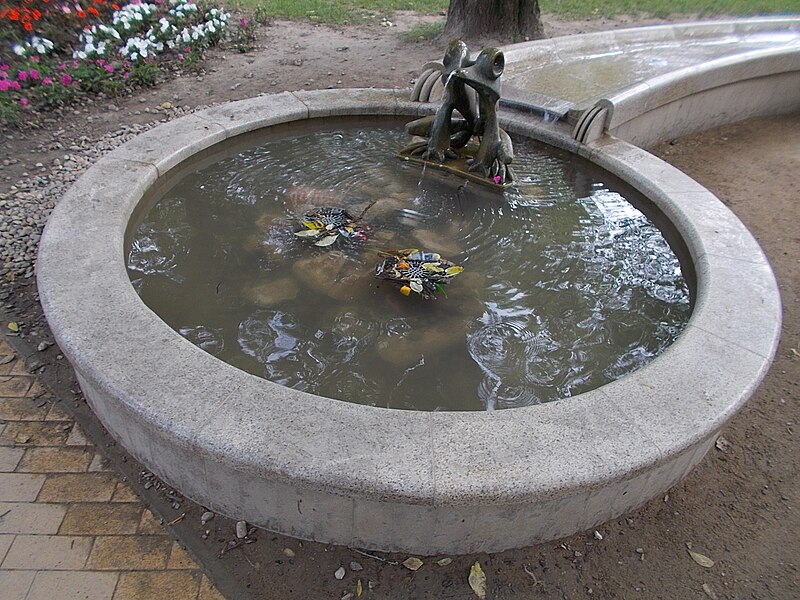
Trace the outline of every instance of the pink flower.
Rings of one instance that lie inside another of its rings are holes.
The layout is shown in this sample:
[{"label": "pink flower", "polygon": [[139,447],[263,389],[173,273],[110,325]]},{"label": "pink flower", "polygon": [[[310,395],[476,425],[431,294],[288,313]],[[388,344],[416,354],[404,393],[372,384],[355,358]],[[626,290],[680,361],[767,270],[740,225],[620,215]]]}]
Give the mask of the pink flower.
[{"label": "pink flower", "polygon": [[0,64],[0,71],[6,71],[10,68],[8,64]]},{"label": "pink flower", "polygon": [[31,80],[39,80],[40,76],[38,70],[36,69],[30,69],[28,73],[29,76]]},{"label": "pink flower", "polygon": [[73,81],[71,76],[70,75],[65,73],[61,77],[61,83],[66,86],[69,86],[72,82]]},{"label": "pink flower", "polygon": [[242,28],[246,28],[247,26],[247,19],[244,17],[242,17],[241,20],[241,26]]},{"label": "pink flower", "polygon": [[108,64],[104,64],[106,65],[103,65],[104,70],[105,70],[109,73],[114,73],[114,69],[112,65]]},{"label": "pink flower", "polygon": [[9,84],[10,89],[11,89],[15,91],[20,91],[21,87],[18,81],[11,81]]},{"label": "pink flower", "polygon": [[9,90],[10,86],[10,85],[9,81],[4,79],[0,79],[0,91],[4,92]]},{"label": "pink flower", "polygon": [[53,83],[53,79],[49,77],[44,77],[41,81],[41,85],[52,85]]},{"label": "pink flower", "polygon": [[29,108],[30,104],[29,100],[27,98],[23,97],[19,100],[20,105],[25,109]]},{"label": "pink flower", "polygon": [[17,76],[17,80],[20,81],[24,81],[28,78],[28,73],[25,71],[18,71]]},{"label": "pink flower", "polygon": [[179,61],[183,61],[184,59],[184,55],[182,53],[178,53],[177,57]]}]

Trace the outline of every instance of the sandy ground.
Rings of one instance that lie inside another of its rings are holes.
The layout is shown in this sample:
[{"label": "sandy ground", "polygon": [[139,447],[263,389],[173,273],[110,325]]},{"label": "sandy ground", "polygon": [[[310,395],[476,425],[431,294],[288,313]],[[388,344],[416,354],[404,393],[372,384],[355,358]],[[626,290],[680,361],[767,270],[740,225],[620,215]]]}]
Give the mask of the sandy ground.
[{"label": "sandy ground", "polygon": [[[299,541],[267,532],[255,532],[255,542],[221,552],[234,537],[232,521],[219,517],[201,526],[202,508],[194,506],[175,530],[229,598],[342,598],[355,593],[361,579],[364,598],[463,599],[475,597],[466,583],[470,565],[478,559],[487,575],[489,598],[684,598],[755,599],[799,598],[800,506],[797,429],[800,370],[800,236],[797,201],[800,191],[800,114],[790,117],[757,119],[676,140],[657,149],[657,154],[682,169],[717,194],[752,230],[769,256],[781,285],[784,305],[783,337],[776,361],[755,397],[723,433],[725,439],[685,481],[638,511],[592,531],[547,544],[498,554],[454,557],[446,567],[435,564],[441,557],[423,558],[425,565],[415,573],[395,563],[406,555],[365,556],[352,549]],[[84,136],[94,139],[125,124],[162,120],[161,102],[189,108],[286,90],[338,87],[408,86],[423,62],[440,57],[440,44],[405,42],[400,33],[420,20],[408,13],[395,18],[396,27],[329,27],[276,22],[259,30],[259,49],[243,55],[231,49],[215,50],[203,74],[185,74],[148,91],[78,108],[38,130],[5,132],[0,158],[19,160],[2,168],[3,187],[50,164],[62,151],[48,149],[55,139],[67,147]],[[33,284],[19,281],[2,289],[4,317],[24,316],[28,322],[42,322]],[[565,22],[546,20],[547,34],[560,35],[658,22],[623,19],[613,21]],[[687,553],[687,544],[716,561],[711,569],[697,565]],[[168,521],[175,517],[168,505],[152,495],[149,499]],[[55,360],[55,351],[36,357],[42,367]],[[72,380],[60,376],[55,386],[68,390]],[[348,572],[341,581],[333,576],[340,565]],[[352,571],[350,561],[357,561],[364,570]]]}]

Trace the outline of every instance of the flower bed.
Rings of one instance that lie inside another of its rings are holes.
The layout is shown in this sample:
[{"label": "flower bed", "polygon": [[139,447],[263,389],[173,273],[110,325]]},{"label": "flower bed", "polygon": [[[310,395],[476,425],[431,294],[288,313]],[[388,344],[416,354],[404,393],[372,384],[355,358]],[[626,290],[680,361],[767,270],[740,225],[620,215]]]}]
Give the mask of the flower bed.
[{"label": "flower bed", "polygon": [[68,104],[82,93],[99,93],[114,94],[126,89],[154,84],[161,75],[165,64],[195,64],[202,50],[219,42],[226,32],[230,15],[220,7],[199,5],[187,0],[157,0],[119,4],[101,0],[77,0],[59,3],[54,0],[14,0],[0,10],[0,123],[23,123],[26,111],[47,109]]}]

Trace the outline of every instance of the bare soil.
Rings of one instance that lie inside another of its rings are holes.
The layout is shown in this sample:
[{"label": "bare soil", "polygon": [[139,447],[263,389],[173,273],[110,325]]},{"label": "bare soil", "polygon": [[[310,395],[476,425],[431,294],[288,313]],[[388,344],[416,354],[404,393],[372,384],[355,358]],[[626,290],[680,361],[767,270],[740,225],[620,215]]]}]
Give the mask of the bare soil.
[{"label": "bare soil", "polygon": [[[783,337],[774,365],[750,403],[723,432],[724,437],[692,474],[668,493],[632,514],[585,533],[551,543],[492,555],[453,556],[448,566],[435,563],[444,557],[422,557],[425,565],[415,573],[398,564],[406,555],[365,555],[348,548],[300,541],[264,531],[254,531],[251,543],[228,546],[235,538],[233,521],[218,517],[201,526],[202,508],[185,501],[180,510],[188,515],[173,529],[230,599],[265,598],[295,599],[355,597],[360,579],[364,598],[403,599],[474,599],[467,582],[470,566],[478,559],[487,576],[488,598],[658,598],[781,599],[800,598],[800,490],[797,429],[800,393],[800,228],[800,115],[751,120],[680,139],[659,147],[655,152],[715,192],[748,226],[765,249],[780,281],[784,305]],[[426,18],[401,13],[391,29],[378,26],[337,28],[279,21],[259,30],[259,49],[242,55],[231,49],[213,50],[203,74],[184,74],[151,90],[78,108],[38,130],[6,132],[0,158],[20,161],[3,167],[2,178],[9,184],[52,163],[63,151],[47,149],[55,138],[68,147],[83,136],[95,139],[126,124],[165,120],[164,102],[189,108],[280,91],[335,87],[407,87],[424,61],[441,57],[441,43],[404,41],[401,33]],[[15,282],[2,290],[3,318],[24,316],[28,322],[43,322],[32,282]],[[547,34],[558,35],[655,23],[651,21],[623,19],[584,22],[544,21]],[[24,340],[12,339],[18,348],[30,350],[37,370],[56,363],[56,350],[36,354]],[[143,495],[168,522],[179,514],[150,490]],[[74,385],[62,366],[46,372],[60,374],[49,381],[60,395]],[[116,463],[135,478],[139,467],[118,448]],[[694,562],[686,545],[716,561],[709,569]],[[84,407],[70,401],[82,420],[90,419]],[[340,565],[347,570],[342,581],[333,576]],[[352,571],[350,561],[358,561],[364,570]],[[96,422],[87,429],[101,435]]]}]

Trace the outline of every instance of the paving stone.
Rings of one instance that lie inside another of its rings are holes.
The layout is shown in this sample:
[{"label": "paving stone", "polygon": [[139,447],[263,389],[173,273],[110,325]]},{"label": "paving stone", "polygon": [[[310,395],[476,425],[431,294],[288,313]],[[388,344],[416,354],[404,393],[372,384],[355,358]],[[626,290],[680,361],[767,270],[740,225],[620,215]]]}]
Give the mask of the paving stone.
[{"label": "paving stone", "polygon": [[132,488],[127,484],[123,482],[118,482],[112,496],[111,501],[114,502],[139,502],[140,498]]},{"label": "paving stone", "polygon": [[26,600],[111,600],[119,577],[119,573],[111,572],[57,571],[40,571],[36,575]]},{"label": "paving stone", "polygon": [[50,408],[44,420],[51,421],[72,421],[72,417],[63,409],[60,403],[57,403],[50,405]]},{"label": "paving stone", "polygon": [[195,561],[177,541],[173,542],[167,566],[168,569],[181,570],[190,569],[198,569],[199,567]]},{"label": "paving stone", "polygon": [[57,532],[66,511],[66,506],[53,504],[18,503],[0,502],[0,513],[5,515],[0,521],[0,534],[7,533],[32,534],[53,534]]},{"label": "paving stone", "polygon": [[40,421],[10,421],[0,436],[0,445],[23,445],[27,447],[34,446],[59,446],[65,443],[70,431],[64,423]]},{"label": "paving stone", "polygon": [[0,501],[7,502],[31,502],[35,500],[45,481],[45,476],[37,474],[13,473],[0,473]]},{"label": "paving stone", "polygon": [[9,472],[15,470],[21,458],[25,451],[24,448],[19,448],[0,446],[0,472]]},{"label": "paving stone", "polygon": [[161,536],[110,536],[97,538],[88,563],[88,568],[95,570],[113,570],[117,569],[134,570],[156,570],[165,568],[171,544],[171,539]]},{"label": "paving stone", "polygon": [[18,472],[56,473],[63,472],[85,472],[93,457],[93,453],[83,448],[78,447],[64,448],[36,448],[28,449],[17,467]]},{"label": "paving stone", "polygon": [[0,377],[0,397],[24,397],[30,389],[33,382],[32,378],[28,376],[4,375]]},{"label": "paving stone", "polygon": [[110,460],[99,453],[95,453],[94,457],[93,457],[88,469],[91,472],[113,472],[114,470]]},{"label": "paving stone", "polygon": [[83,569],[92,546],[92,538],[86,537],[39,535],[17,535],[14,540],[2,564],[2,569],[55,570],[76,570]]},{"label": "paving stone", "polygon": [[48,476],[42,488],[38,498],[38,502],[106,502],[111,498],[118,479],[114,474],[106,473],[71,473],[69,474],[56,474]]},{"label": "paving stone", "polygon": [[93,445],[91,441],[87,438],[80,426],[76,423],[73,427],[66,441],[66,445],[71,446],[89,446]]},{"label": "paving stone", "polygon": [[29,421],[34,421],[43,420],[49,410],[49,406],[41,400],[35,400],[28,398],[0,398],[0,419],[6,420]]},{"label": "paving stone", "polygon": [[136,532],[143,506],[139,503],[125,504],[74,504],[70,505],[64,518],[59,533],[64,534],[97,535],[109,535],[132,534]]},{"label": "paving stone", "polygon": [[32,583],[35,575],[35,571],[0,571],[0,588],[3,600],[25,600]]},{"label": "paving stone", "polygon": [[138,528],[138,533],[144,535],[166,535],[166,530],[160,521],[149,509],[145,509],[142,514]]},{"label": "paving stone", "polygon": [[122,573],[113,600],[162,600],[167,598],[171,600],[195,600],[198,592],[200,576],[199,572],[172,571],[170,572],[146,572]]},{"label": "paving stone", "polygon": [[226,600],[225,598],[217,589],[207,576],[203,575],[198,596],[198,600]]},{"label": "paving stone", "polygon": [[9,548],[15,536],[11,534],[6,534],[4,535],[0,535],[0,563],[1,565]]}]

